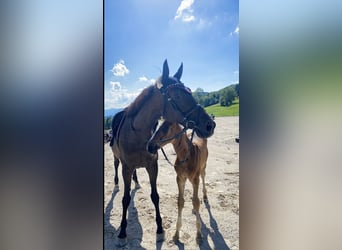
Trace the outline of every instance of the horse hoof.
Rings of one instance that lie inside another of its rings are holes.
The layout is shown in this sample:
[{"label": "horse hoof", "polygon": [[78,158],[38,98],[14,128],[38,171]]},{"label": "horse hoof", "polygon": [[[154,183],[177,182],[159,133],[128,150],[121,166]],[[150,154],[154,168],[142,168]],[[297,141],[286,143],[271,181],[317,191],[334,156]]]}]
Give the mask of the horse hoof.
[{"label": "horse hoof", "polygon": [[127,245],[127,237],[123,238],[116,238],[118,239],[115,245],[118,247],[122,247]]},{"label": "horse hoof", "polygon": [[200,245],[203,243],[203,239],[201,234],[199,233],[197,233],[196,240],[197,244]]},{"label": "horse hoof", "polygon": [[177,231],[173,237],[173,239],[174,243],[178,243],[179,241],[179,232]]},{"label": "horse hoof", "polygon": [[166,240],[165,239],[165,231],[163,231],[163,232],[158,234],[157,232],[156,237],[156,241],[159,242]]}]

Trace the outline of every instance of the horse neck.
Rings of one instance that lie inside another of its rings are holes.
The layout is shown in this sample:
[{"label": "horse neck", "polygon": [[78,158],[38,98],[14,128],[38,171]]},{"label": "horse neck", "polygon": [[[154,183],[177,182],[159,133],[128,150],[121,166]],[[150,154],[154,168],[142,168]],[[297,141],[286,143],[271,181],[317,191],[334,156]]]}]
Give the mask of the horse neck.
[{"label": "horse neck", "polygon": [[192,144],[186,134],[183,133],[179,138],[173,140],[172,143],[175,151],[178,157],[185,157],[188,155],[188,151],[192,149]]},{"label": "horse neck", "polygon": [[145,130],[149,132],[150,133],[153,127],[154,127],[156,123],[162,115],[163,105],[164,107],[162,95],[157,91],[155,91],[151,97],[142,105],[139,111],[135,117],[133,121],[133,125],[134,129],[139,130]]},{"label": "horse neck", "polygon": [[[178,138],[173,140],[172,143],[177,156],[182,157],[187,157],[188,153],[195,150],[203,151],[207,150],[207,139],[205,138],[201,138],[197,137],[197,135],[194,136],[193,141],[190,141],[189,136],[184,133]],[[178,134],[181,131],[177,131]]]}]

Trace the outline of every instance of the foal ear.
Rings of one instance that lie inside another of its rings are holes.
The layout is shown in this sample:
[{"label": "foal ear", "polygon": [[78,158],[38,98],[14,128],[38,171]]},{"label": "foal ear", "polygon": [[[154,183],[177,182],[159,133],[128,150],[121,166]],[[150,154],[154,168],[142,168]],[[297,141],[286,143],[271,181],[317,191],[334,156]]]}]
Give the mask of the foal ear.
[{"label": "foal ear", "polygon": [[162,84],[165,84],[167,79],[168,79],[169,75],[169,69],[167,61],[167,60],[166,58],[163,64],[162,80]]},{"label": "foal ear", "polygon": [[181,75],[182,77],[183,68],[183,64],[182,62],[178,70],[175,74],[174,77],[180,81]]}]

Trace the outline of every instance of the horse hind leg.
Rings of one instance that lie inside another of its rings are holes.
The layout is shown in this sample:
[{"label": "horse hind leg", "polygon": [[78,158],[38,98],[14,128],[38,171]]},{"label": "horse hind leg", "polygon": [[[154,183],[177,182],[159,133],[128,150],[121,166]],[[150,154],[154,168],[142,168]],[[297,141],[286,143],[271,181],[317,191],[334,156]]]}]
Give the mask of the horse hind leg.
[{"label": "horse hind leg", "polygon": [[178,208],[178,215],[176,227],[176,232],[173,239],[176,241],[180,240],[179,239],[179,233],[182,226],[182,211],[184,207],[184,194],[186,178],[183,178],[177,175],[177,179],[176,177],[178,188],[178,204],[177,202]]},{"label": "horse hind leg", "polygon": [[135,183],[135,189],[140,189],[141,187],[138,181],[136,169],[135,169],[133,173],[133,179]]},{"label": "horse hind leg", "polygon": [[193,205],[193,211],[195,212],[196,218],[196,226],[197,230],[196,239],[197,243],[200,244],[202,243],[201,224],[200,216],[199,212],[200,202],[198,195],[199,183],[199,176],[196,176],[192,182],[193,188],[193,197],[192,201]]},{"label": "horse hind leg", "polygon": [[118,158],[114,156],[114,164],[115,174],[114,178],[115,188],[118,188],[118,172],[119,160]]},{"label": "horse hind leg", "polygon": [[202,187],[203,194],[203,198],[204,202],[208,202],[207,192],[205,184],[206,167],[205,165],[201,172],[201,176],[203,188]]},{"label": "horse hind leg", "polygon": [[128,208],[131,198],[130,194],[131,184],[132,174],[133,170],[129,168],[125,163],[122,167],[122,173],[124,184],[124,194],[122,200],[122,207],[123,209],[121,222],[120,227],[120,232],[118,236],[119,240],[117,245],[121,247],[127,244],[127,236],[126,232],[127,224],[127,212]]},{"label": "horse hind leg", "polygon": [[165,240],[165,233],[162,226],[162,219],[160,215],[159,202],[159,195],[157,191],[157,187],[156,183],[158,172],[158,167],[157,162],[154,162],[152,167],[150,167],[146,168],[149,176],[151,187],[151,194],[150,196],[153,203],[155,207],[156,214],[157,234],[156,239],[157,241],[161,241]]}]

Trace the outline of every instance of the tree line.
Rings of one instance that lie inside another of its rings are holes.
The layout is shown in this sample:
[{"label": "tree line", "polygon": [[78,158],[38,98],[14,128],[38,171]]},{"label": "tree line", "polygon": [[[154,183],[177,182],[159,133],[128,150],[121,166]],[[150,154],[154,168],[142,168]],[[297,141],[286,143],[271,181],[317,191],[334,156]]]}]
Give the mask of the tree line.
[{"label": "tree line", "polygon": [[111,129],[112,124],[112,120],[113,116],[106,116],[108,117],[104,117],[104,129],[107,130]]},{"label": "tree line", "polygon": [[239,98],[239,84],[235,84],[224,88],[218,91],[210,92],[206,92],[201,88],[197,88],[193,93],[193,95],[196,101],[204,107],[210,106],[218,103],[222,106],[230,106],[236,98]]},{"label": "tree line", "polygon": [[[204,107],[210,106],[218,103],[222,106],[230,106],[236,98],[239,98],[239,84],[235,84],[224,88],[218,91],[210,92],[206,92],[201,88],[197,88],[192,94],[195,99],[198,103]],[[105,130],[111,129],[112,118],[114,118],[111,116],[107,116],[109,117],[104,117],[104,126]]]}]

